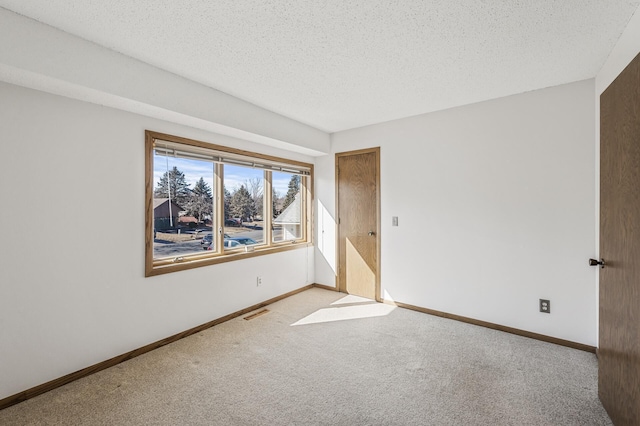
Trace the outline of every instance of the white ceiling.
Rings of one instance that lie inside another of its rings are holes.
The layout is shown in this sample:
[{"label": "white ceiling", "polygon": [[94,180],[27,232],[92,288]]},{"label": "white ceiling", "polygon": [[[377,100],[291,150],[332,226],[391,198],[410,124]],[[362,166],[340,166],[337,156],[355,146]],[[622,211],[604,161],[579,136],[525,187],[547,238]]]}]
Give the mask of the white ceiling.
[{"label": "white ceiling", "polygon": [[594,77],[599,70],[639,4],[640,0],[353,0],[0,0],[0,6],[273,111],[328,132],[333,132]]}]

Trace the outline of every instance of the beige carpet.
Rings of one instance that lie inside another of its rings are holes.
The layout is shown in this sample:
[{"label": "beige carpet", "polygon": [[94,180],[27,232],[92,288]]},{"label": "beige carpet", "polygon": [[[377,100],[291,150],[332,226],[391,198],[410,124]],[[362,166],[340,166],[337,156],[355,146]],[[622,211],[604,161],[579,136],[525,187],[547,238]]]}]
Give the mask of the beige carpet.
[{"label": "beige carpet", "polygon": [[312,289],[268,306],[270,312],[247,322],[240,317],[0,412],[0,425],[457,425],[611,425],[597,397],[597,361],[593,354],[381,304],[320,289]]}]

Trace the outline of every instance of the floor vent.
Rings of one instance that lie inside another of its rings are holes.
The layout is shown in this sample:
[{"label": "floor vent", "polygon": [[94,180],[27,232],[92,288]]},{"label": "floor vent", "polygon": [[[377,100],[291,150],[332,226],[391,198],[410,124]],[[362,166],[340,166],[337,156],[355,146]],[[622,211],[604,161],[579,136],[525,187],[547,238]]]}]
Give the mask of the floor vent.
[{"label": "floor vent", "polygon": [[271,312],[267,309],[263,309],[253,314],[244,317],[245,320],[251,320],[268,313]]}]

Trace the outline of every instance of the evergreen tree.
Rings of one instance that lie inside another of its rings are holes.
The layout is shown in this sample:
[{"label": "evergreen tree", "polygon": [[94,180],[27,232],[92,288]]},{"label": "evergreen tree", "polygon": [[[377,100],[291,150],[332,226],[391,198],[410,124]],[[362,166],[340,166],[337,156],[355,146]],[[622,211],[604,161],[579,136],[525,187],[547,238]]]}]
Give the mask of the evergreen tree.
[{"label": "evergreen tree", "polygon": [[188,200],[190,193],[189,184],[186,183],[185,175],[174,166],[172,170],[165,172],[159,181],[154,191],[154,197],[159,198],[171,198],[172,201],[183,207]]},{"label": "evergreen tree", "polygon": [[284,200],[282,210],[284,211],[294,200],[296,196],[300,190],[300,175],[292,175],[292,176],[288,185],[288,190]]},{"label": "evergreen tree", "polygon": [[226,220],[230,218],[231,212],[231,203],[232,197],[231,193],[227,190],[226,185],[224,188],[223,186],[224,194],[224,220]]},{"label": "evergreen tree", "polygon": [[274,219],[276,217],[282,212],[278,210],[278,203],[281,199],[281,198],[278,192],[274,187],[272,190],[272,213]]},{"label": "evergreen tree", "polygon": [[213,200],[211,188],[205,180],[201,177],[192,190],[184,208],[185,207],[189,214],[197,218],[199,222],[202,222],[203,216],[212,214],[213,210]]},{"label": "evergreen tree", "polygon": [[241,185],[240,188],[233,192],[231,199],[230,213],[235,217],[240,217],[242,221],[247,220],[251,218],[255,215],[255,208],[254,203],[248,191],[244,185]]}]

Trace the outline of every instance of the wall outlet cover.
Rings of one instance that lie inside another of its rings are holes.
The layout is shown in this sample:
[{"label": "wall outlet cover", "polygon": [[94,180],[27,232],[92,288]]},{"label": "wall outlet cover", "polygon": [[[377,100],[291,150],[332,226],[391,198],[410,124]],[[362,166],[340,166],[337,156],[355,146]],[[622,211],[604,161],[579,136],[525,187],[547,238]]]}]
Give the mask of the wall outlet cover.
[{"label": "wall outlet cover", "polygon": [[550,300],[544,299],[539,299],[539,306],[540,312],[546,313],[550,313]]}]

